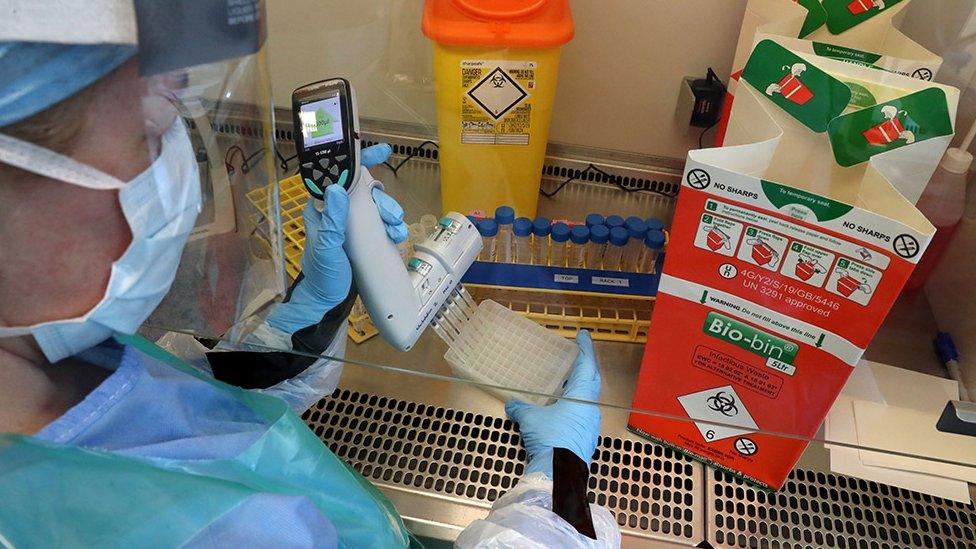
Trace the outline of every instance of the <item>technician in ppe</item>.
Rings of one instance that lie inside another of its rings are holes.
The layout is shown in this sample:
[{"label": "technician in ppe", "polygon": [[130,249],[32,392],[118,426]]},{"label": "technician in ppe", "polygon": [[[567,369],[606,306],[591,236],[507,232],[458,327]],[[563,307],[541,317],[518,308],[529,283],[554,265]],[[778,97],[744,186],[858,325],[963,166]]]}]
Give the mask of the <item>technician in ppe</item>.
[{"label": "technician in ppe", "polygon": [[[329,187],[324,211],[305,209],[302,275],[285,296],[279,199],[276,189],[270,93],[264,58],[262,4],[212,0],[176,3],[93,0],[66,18],[62,0],[33,0],[27,3],[0,2],[0,223],[0,432],[0,539],[5,546],[311,546],[404,547],[412,541],[395,509],[372,485],[332,454],[295,414],[334,389],[342,368],[337,359],[344,351],[343,321],[355,296],[344,243],[348,202],[342,188]],[[576,502],[552,501],[552,478],[590,459],[596,444],[600,412],[591,404],[568,400],[542,408],[511,401],[507,411],[520,424],[530,460],[524,480],[457,541],[461,546],[619,546],[617,527],[608,511]],[[594,400],[601,382],[590,339],[581,334],[579,358],[565,394],[575,400]],[[401,207],[379,190],[372,195],[392,241],[405,238]],[[170,334],[159,341],[175,354],[133,333],[143,324],[158,334],[170,329],[222,342],[210,350]],[[367,166],[386,160],[390,148],[381,145],[362,152]]]}]

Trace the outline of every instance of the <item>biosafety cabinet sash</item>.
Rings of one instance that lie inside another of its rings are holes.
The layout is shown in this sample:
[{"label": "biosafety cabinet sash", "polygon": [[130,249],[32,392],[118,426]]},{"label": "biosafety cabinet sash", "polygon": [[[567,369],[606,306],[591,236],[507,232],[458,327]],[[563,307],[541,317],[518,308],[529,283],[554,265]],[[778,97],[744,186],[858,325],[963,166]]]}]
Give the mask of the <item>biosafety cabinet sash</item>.
[{"label": "biosafety cabinet sash", "polygon": [[[770,39],[758,43],[743,72],[724,147],[689,152],[652,321],[628,428],[771,488],[780,488],[819,426],[931,240],[935,229],[902,193],[919,194],[951,140],[958,90],[891,73],[789,50]],[[878,99],[868,107],[853,103],[849,81],[856,81]]]}]

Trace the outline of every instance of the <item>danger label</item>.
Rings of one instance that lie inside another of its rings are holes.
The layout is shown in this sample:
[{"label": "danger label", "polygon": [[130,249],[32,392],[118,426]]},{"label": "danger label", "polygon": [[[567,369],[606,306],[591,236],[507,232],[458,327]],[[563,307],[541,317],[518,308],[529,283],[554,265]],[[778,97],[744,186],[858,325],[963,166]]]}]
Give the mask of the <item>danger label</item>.
[{"label": "danger label", "polygon": [[528,145],[532,111],[532,94],[535,89],[537,63],[533,61],[466,60],[461,62],[461,87],[464,92],[461,98],[461,142],[469,144]]},{"label": "danger label", "polygon": [[737,386],[744,387],[774,400],[778,395],[783,384],[783,378],[761,368],[753,366],[734,357],[702,345],[698,345],[693,360],[693,365],[698,368],[706,370],[732,382]]}]

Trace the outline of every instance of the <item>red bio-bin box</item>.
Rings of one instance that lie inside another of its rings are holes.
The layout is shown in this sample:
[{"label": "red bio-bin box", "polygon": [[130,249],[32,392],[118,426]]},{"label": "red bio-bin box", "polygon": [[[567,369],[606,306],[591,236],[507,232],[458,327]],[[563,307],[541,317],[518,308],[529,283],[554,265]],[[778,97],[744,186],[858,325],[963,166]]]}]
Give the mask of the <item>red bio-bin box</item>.
[{"label": "red bio-bin box", "polygon": [[[923,251],[932,236],[879,213],[781,184],[728,171],[689,157],[672,224],[672,230],[628,424],[629,431],[683,452],[698,460],[730,472],[766,488],[780,489],[819,427],[918,261],[900,255],[894,245],[874,235],[910,235]],[[831,241],[832,262],[844,261],[877,271],[870,288],[848,271],[832,278],[829,286],[804,283],[825,270],[814,258],[798,258],[788,269],[776,270],[781,251],[820,247]],[[695,246],[703,215],[712,215],[756,229],[745,242],[753,249],[733,257],[713,252],[711,248],[722,244],[720,235],[708,238],[706,246]],[[789,215],[789,205],[815,203],[832,216],[799,218]],[[695,170],[706,173],[712,184],[701,189],[700,179],[686,177]],[[855,291],[871,292],[871,300],[848,299]],[[845,228],[853,222],[866,230],[854,232]]]}]

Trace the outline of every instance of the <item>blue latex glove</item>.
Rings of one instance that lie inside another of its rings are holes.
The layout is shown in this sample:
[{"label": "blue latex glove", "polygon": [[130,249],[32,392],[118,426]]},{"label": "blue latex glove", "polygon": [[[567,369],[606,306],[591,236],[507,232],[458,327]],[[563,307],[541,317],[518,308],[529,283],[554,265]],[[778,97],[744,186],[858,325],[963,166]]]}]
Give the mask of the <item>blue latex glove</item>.
[{"label": "blue latex glove", "polygon": [[[327,312],[344,301],[348,294],[353,279],[349,260],[343,248],[349,211],[349,197],[338,183],[325,188],[325,209],[321,212],[314,207],[314,202],[310,199],[303,212],[305,231],[305,248],[301,262],[304,278],[296,285],[288,302],[277,304],[267,319],[268,326],[290,334],[319,322]],[[372,196],[390,239],[396,243],[405,241],[409,232],[403,220],[403,210],[397,202],[379,189],[373,189]],[[363,165],[369,168],[386,161],[392,150],[388,144],[378,144],[362,150],[361,157]],[[340,182],[347,176],[344,171],[340,176]]]},{"label": "blue latex glove", "polygon": [[[540,407],[514,399],[505,405],[507,416],[519,424],[522,441],[529,456],[526,473],[542,472],[552,478],[552,465],[553,449],[559,447],[571,450],[589,465],[595,451],[600,429],[600,409],[594,404],[587,404],[560,399],[552,405]],[[579,351],[564,392],[564,397],[596,402],[601,388],[601,379],[589,331],[581,330],[576,337]]]}]

